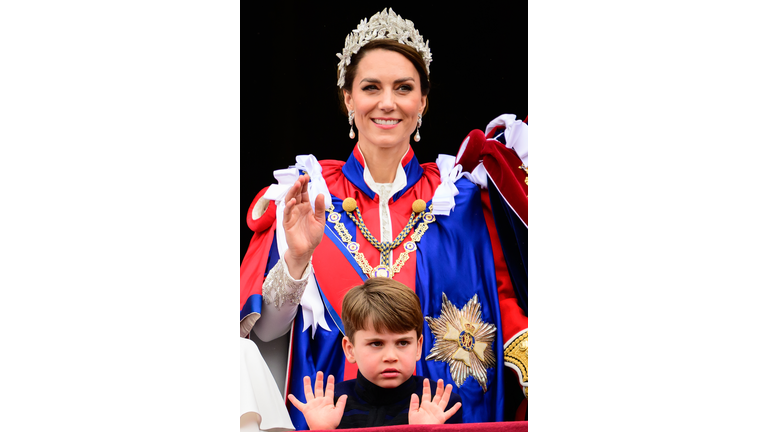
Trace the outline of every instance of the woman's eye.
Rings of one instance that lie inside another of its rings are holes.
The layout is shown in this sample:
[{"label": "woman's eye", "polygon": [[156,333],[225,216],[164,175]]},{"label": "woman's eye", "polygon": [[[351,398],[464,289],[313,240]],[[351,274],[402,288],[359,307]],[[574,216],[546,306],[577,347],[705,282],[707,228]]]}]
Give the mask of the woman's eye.
[{"label": "woman's eye", "polygon": [[398,90],[403,91],[411,91],[412,89],[413,88],[409,85],[403,85],[399,87]]},{"label": "woman's eye", "polygon": [[368,85],[363,88],[363,91],[376,90],[377,88],[376,86],[372,85]]}]

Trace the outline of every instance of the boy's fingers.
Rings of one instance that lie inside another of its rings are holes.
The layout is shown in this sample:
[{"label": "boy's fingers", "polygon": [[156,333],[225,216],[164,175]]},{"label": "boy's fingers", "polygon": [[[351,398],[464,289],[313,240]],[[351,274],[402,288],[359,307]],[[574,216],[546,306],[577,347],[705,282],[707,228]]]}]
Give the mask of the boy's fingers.
[{"label": "boy's fingers", "polygon": [[316,398],[320,398],[324,396],[323,391],[323,373],[320,371],[318,371],[316,376],[315,389],[315,396]]},{"label": "boy's fingers", "polygon": [[340,410],[343,415],[344,410],[347,400],[348,396],[346,395],[342,395],[338,400],[335,408]]},{"label": "boy's fingers", "polygon": [[412,393],[411,400],[409,406],[409,413],[413,412],[417,412],[419,409],[419,400],[418,396],[414,393],[413,395]]},{"label": "boy's fingers", "polygon": [[429,382],[429,380],[425,378],[424,381],[422,403],[431,401],[431,390]]},{"label": "boy's fingers", "polygon": [[289,393],[288,398],[289,400],[299,411],[304,412],[304,408],[305,404],[301,403],[296,397]]},{"label": "boy's fingers", "polygon": [[461,402],[457,402],[452,408],[447,411],[446,412],[446,420],[451,418],[461,407]]},{"label": "boy's fingers", "polygon": [[452,385],[450,384],[449,383],[447,387],[446,387],[439,404],[440,408],[444,410],[450,400],[450,396],[452,392]]},{"label": "boy's fingers", "polygon": [[314,396],[312,392],[311,380],[309,376],[305,376],[304,379],[304,387],[305,397],[307,401],[308,402],[313,399],[314,399]]},{"label": "boy's fingers", "polygon": [[444,388],[442,379],[439,379],[437,385],[435,395],[433,399],[433,402],[438,402],[441,398],[443,394],[443,390]]},{"label": "boy's fingers", "polygon": [[327,382],[325,394],[326,396],[333,397],[335,388],[334,383],[335,381],[333,375],[329,375]]}]

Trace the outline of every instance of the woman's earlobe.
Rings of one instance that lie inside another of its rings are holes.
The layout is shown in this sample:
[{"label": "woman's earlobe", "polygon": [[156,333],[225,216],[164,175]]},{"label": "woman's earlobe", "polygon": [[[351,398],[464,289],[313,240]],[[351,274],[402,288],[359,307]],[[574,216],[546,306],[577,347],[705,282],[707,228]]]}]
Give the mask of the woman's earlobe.
[{"label": "woman's earlobe", "polygon": [[353,105],[351,101],[351,94],[345,90],[343,90],[344,99],[344,103],[346,107],[348,112],[352,111],[354,109]]}]

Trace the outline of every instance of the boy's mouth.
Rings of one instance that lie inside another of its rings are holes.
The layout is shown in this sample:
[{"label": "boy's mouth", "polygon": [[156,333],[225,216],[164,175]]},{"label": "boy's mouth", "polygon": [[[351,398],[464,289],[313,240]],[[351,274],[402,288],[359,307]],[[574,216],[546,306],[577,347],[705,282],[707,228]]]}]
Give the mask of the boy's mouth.
[{"label": "boy's mouth", "polygon": [[385,377],[386,378],[394,378],[400,375],[400,373],[397,369],[391,368],[389,368],[382,371],[381,375]]}]

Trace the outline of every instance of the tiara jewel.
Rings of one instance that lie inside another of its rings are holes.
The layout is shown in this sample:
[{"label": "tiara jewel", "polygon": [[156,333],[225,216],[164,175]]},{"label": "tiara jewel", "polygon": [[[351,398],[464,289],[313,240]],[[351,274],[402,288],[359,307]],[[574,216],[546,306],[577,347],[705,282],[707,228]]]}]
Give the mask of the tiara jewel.
[{"label": "tiara jewel", "polygon": [[345,69],[351,62],[351,56],[357,53],[365,45],[373,40],[382,39],[392,39],[416,49],[422,57],[426,65],[427,73],[429,75],[429,66],[432,60],[431,53],[428,44],[415,28],[413,22],[402,18],[390,8],[388,12],[386,8],[381,12],[376,13],[369,19],[363,19],[354,31],[346,36],[345,46],[342,52],[335,54],[341,59],[338,65],[339,75],[337,84],[341,89],[345,83]]}]

